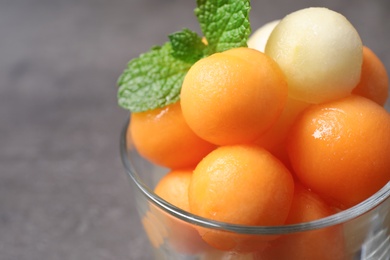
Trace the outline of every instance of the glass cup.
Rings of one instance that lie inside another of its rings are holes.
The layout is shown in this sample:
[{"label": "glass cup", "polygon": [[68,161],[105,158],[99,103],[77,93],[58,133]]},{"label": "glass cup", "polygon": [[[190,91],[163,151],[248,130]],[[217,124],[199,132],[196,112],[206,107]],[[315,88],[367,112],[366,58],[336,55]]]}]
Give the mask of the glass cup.
[{"label": "glass cup", "polygon": [[[221,259],[298,260],[312,259],[321,260],[354,260],[358,259],[371,260],[390,260],[390,182],[375,194],[363,202],[353,207],[328,217],[305,223],[281,226],[246,226],[224,223],[203,218],[177,208],[156,195],[153,190],[159,180],[168,170],[149,163],[138,154],[127,134],[128,120],[121,133],[120,146],[121,158],[125,169],[129,177],[135,197],[137,209],[144,229],[148,237],[156,259],[199,259],[206,260]],[[209,241],[215,239],[220,239],[228,249],[210,245],[204,241],[202,237]],[[390,112],[390,101],[385,107]]]}]

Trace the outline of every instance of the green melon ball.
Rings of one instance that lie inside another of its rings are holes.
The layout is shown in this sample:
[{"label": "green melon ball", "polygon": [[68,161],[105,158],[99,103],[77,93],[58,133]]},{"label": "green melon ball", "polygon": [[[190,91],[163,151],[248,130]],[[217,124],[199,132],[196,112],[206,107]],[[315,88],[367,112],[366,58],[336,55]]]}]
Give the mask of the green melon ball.
[{"label": "green melon ball", "polygon": [[363,56],[362,51],[362,42],[358,33],[352,24],[342,15],[326,8],[318,7],[313,7],[299,10],[288,15],[281,20],[273,30],[267,42],[265,53],[274,59],[280,66],[287,78],[289,85],[289,96],[295,99],[311,103],[319,103],[337,99],[349,95],[360,79],[361,68]]},{"label": "green melon ball", "polygon": [[279,22],[281,20],[275,20],[265,24],[259,28],[252,34],[248,40],[247,44],[249,48],[252,48],[260,51],[264,53],[266,44],[269,37],[273,30]]}]

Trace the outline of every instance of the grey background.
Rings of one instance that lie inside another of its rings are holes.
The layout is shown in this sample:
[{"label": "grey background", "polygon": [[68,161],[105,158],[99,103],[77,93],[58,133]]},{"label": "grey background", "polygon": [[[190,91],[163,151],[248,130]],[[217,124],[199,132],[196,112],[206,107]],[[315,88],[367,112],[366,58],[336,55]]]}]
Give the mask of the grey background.
[{"label": "grey background", "polygon": [[[118,144],[120,129],[129,113],[116,106],[116,80],[129,60],[148,50],[152,45],[165,43],[168,34],[186,27],[199,32],[199,28],[193,12],[196,0],[0,0],[0,260],[47,260],[90,259],[99,260],[152,259],[148,243],[141,229],[128,181],[120,161]],[[358,29],[365,45],[371,47],[382,59],[389,71],[390,65],[390,4],[389,0],[331,1],[254,1],[252,3],[251,21],[254,29],[269,21],[280,18],[292,11],[308,6],[325,6],[343,13]]]}]

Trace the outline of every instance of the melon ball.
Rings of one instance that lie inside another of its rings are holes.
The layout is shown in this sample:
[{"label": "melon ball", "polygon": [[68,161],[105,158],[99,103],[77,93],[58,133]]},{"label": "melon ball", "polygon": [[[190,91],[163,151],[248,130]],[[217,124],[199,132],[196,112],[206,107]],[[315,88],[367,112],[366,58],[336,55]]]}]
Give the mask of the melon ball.
[{"label": "melon ball", "polygon": [[357,84],[360,78],[363,55],[363,47],[361,39],[358,33],[352,24],[342,15],[334,11],[321,7],[313,7],[299,10],[288,15],[279,22],[270,35],[265,48],[265,53],[274,59],[279,65],[286,75],[289,85],[289,97],[309,103],[320,103],[333,100],[347,96]]},{"label": "melon ball", "polygon": [[264,52],[267,41],[270,35],[275,27],[280,21],[281,20],[275,20],[265,24],[259,28],[252,34],[248,40],[247,44],[249,48],[251,48]]}]

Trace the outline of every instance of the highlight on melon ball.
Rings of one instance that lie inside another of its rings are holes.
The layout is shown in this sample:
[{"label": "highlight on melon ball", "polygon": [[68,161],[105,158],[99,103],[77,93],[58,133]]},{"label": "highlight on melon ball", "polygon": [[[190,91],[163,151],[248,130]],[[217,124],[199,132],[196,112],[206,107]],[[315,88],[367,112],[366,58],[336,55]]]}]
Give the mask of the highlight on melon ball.
[{"label": "highlight on melon ball", "polygon": [[[195,168],[189,188],[189,200],[190,210],[193,214],[213,220],[234,224],[247,225],[251,226],[260,225],[268,226],[273,225],[283,225],[289,212],[294,190],[294,182],[291,174],[281,162],[264,149],[253,145],[234,145],[232,146],[221,146],[206,156]],[[263,248],[268,241],[275,236],[261,236],[237,234],[229,232],[209,229],[198,227],[199,233],[206,242],[217,249],[240,251],[244,252]]]},{"label": "highlight on melon ball", "polygon": [[182,114],[180,103],[176,103],[157,109],[142,112],[132,113],[128,133],[128,140],[132,140],[134,145],[141,156],[158,165],[174,169],[195,166],[206,154],[215,149],[214,145],[202,139],[193,132],[186,123]]},{"label": "highlight on melon ball", "polygon": [[388,74],[384,65],[377,55],[369,48],[367,46],[363,46],[363,61],[360,81],[356,87],[352,90],[352,94],[360,95],[370,99],[383,106],[386,102],[389,94],[389,78]]},{"label": "highlight on melon ball", "polygon": [[[343,230],[341,226],[334,226],[326,228],[290,234],[285,235],[271,242],[269,246],[262,252],[258,252],[258,259],[267,260],[285,259],[292,260],[312,259],[331,260],[340,260],[345,259],[345,246]],[[294,196],[290,212],[285,224],[296,224],[309,222],[330,216],[338,212],[336,209],[329,205],[319,196],[315,193],[307,189],[300,184],[296,183],[294,192]]]},{"label": "highlight on melon ball", "polygon": [[[173,247],[177,252],[189,254],[195,254],[205,250],[209,247],[201,238],[194,226],[186,222],[174,217],[154,206],[154,212],[158,211],[159,215],[168,231],[166,238],[171,247]],[[174,206],[179,208],[188,212],[189,208],[188,191],[190,182],[192,177],[193,169],[181,169],[171,171],[162,178],[160,180],[154,190],[156,194]]]},{"label": "highlight on melon ball", "polygon": [[263,52],[265,51],[265,47],[269,37],[273,30],[280,21],[281,20],[275,20],[265,24],[256,30],[249,38],[247,43],[248,47]]},{"label": "highlight on melon ball", "polygon": [[297,177],[304,185],[323,196],[328,197],[348,208],[357,204],[368,198],[390,181],[390,115],[383,107],[372,101],[363,97],[352,95],[351,96],[334,101],[318,105],[313,105],[305,110],[293,125],[288,138],[287,149],[292,166]]},{"label": "highlight on melon ball", "polygon": [[217,145],[228,145],[251,142],[271,127],[280,115],[286,102],[287,96],[287,83],[284,75],[275,61],[257,50],[242,47],[211,55],[198,61],[193,65],[185,76],[181,91],[181,104],[184,118],[192,130],[202,138]]},{"label": "highlight on melon ball", "polygon": [[289,86],[289,94],[292,98],[304,101],[310,103],[319,103],[333,100],[344,97],[350,94],[359,81],[360,77],[362,62],[362,42],[358,33],[352,24],[341,14],[323,7],[313,7],[299,10],[288,15],[281,20],[272,32],[269,38],[265,49],[265,53],[274,59],[280,66],[287,78]]}]

